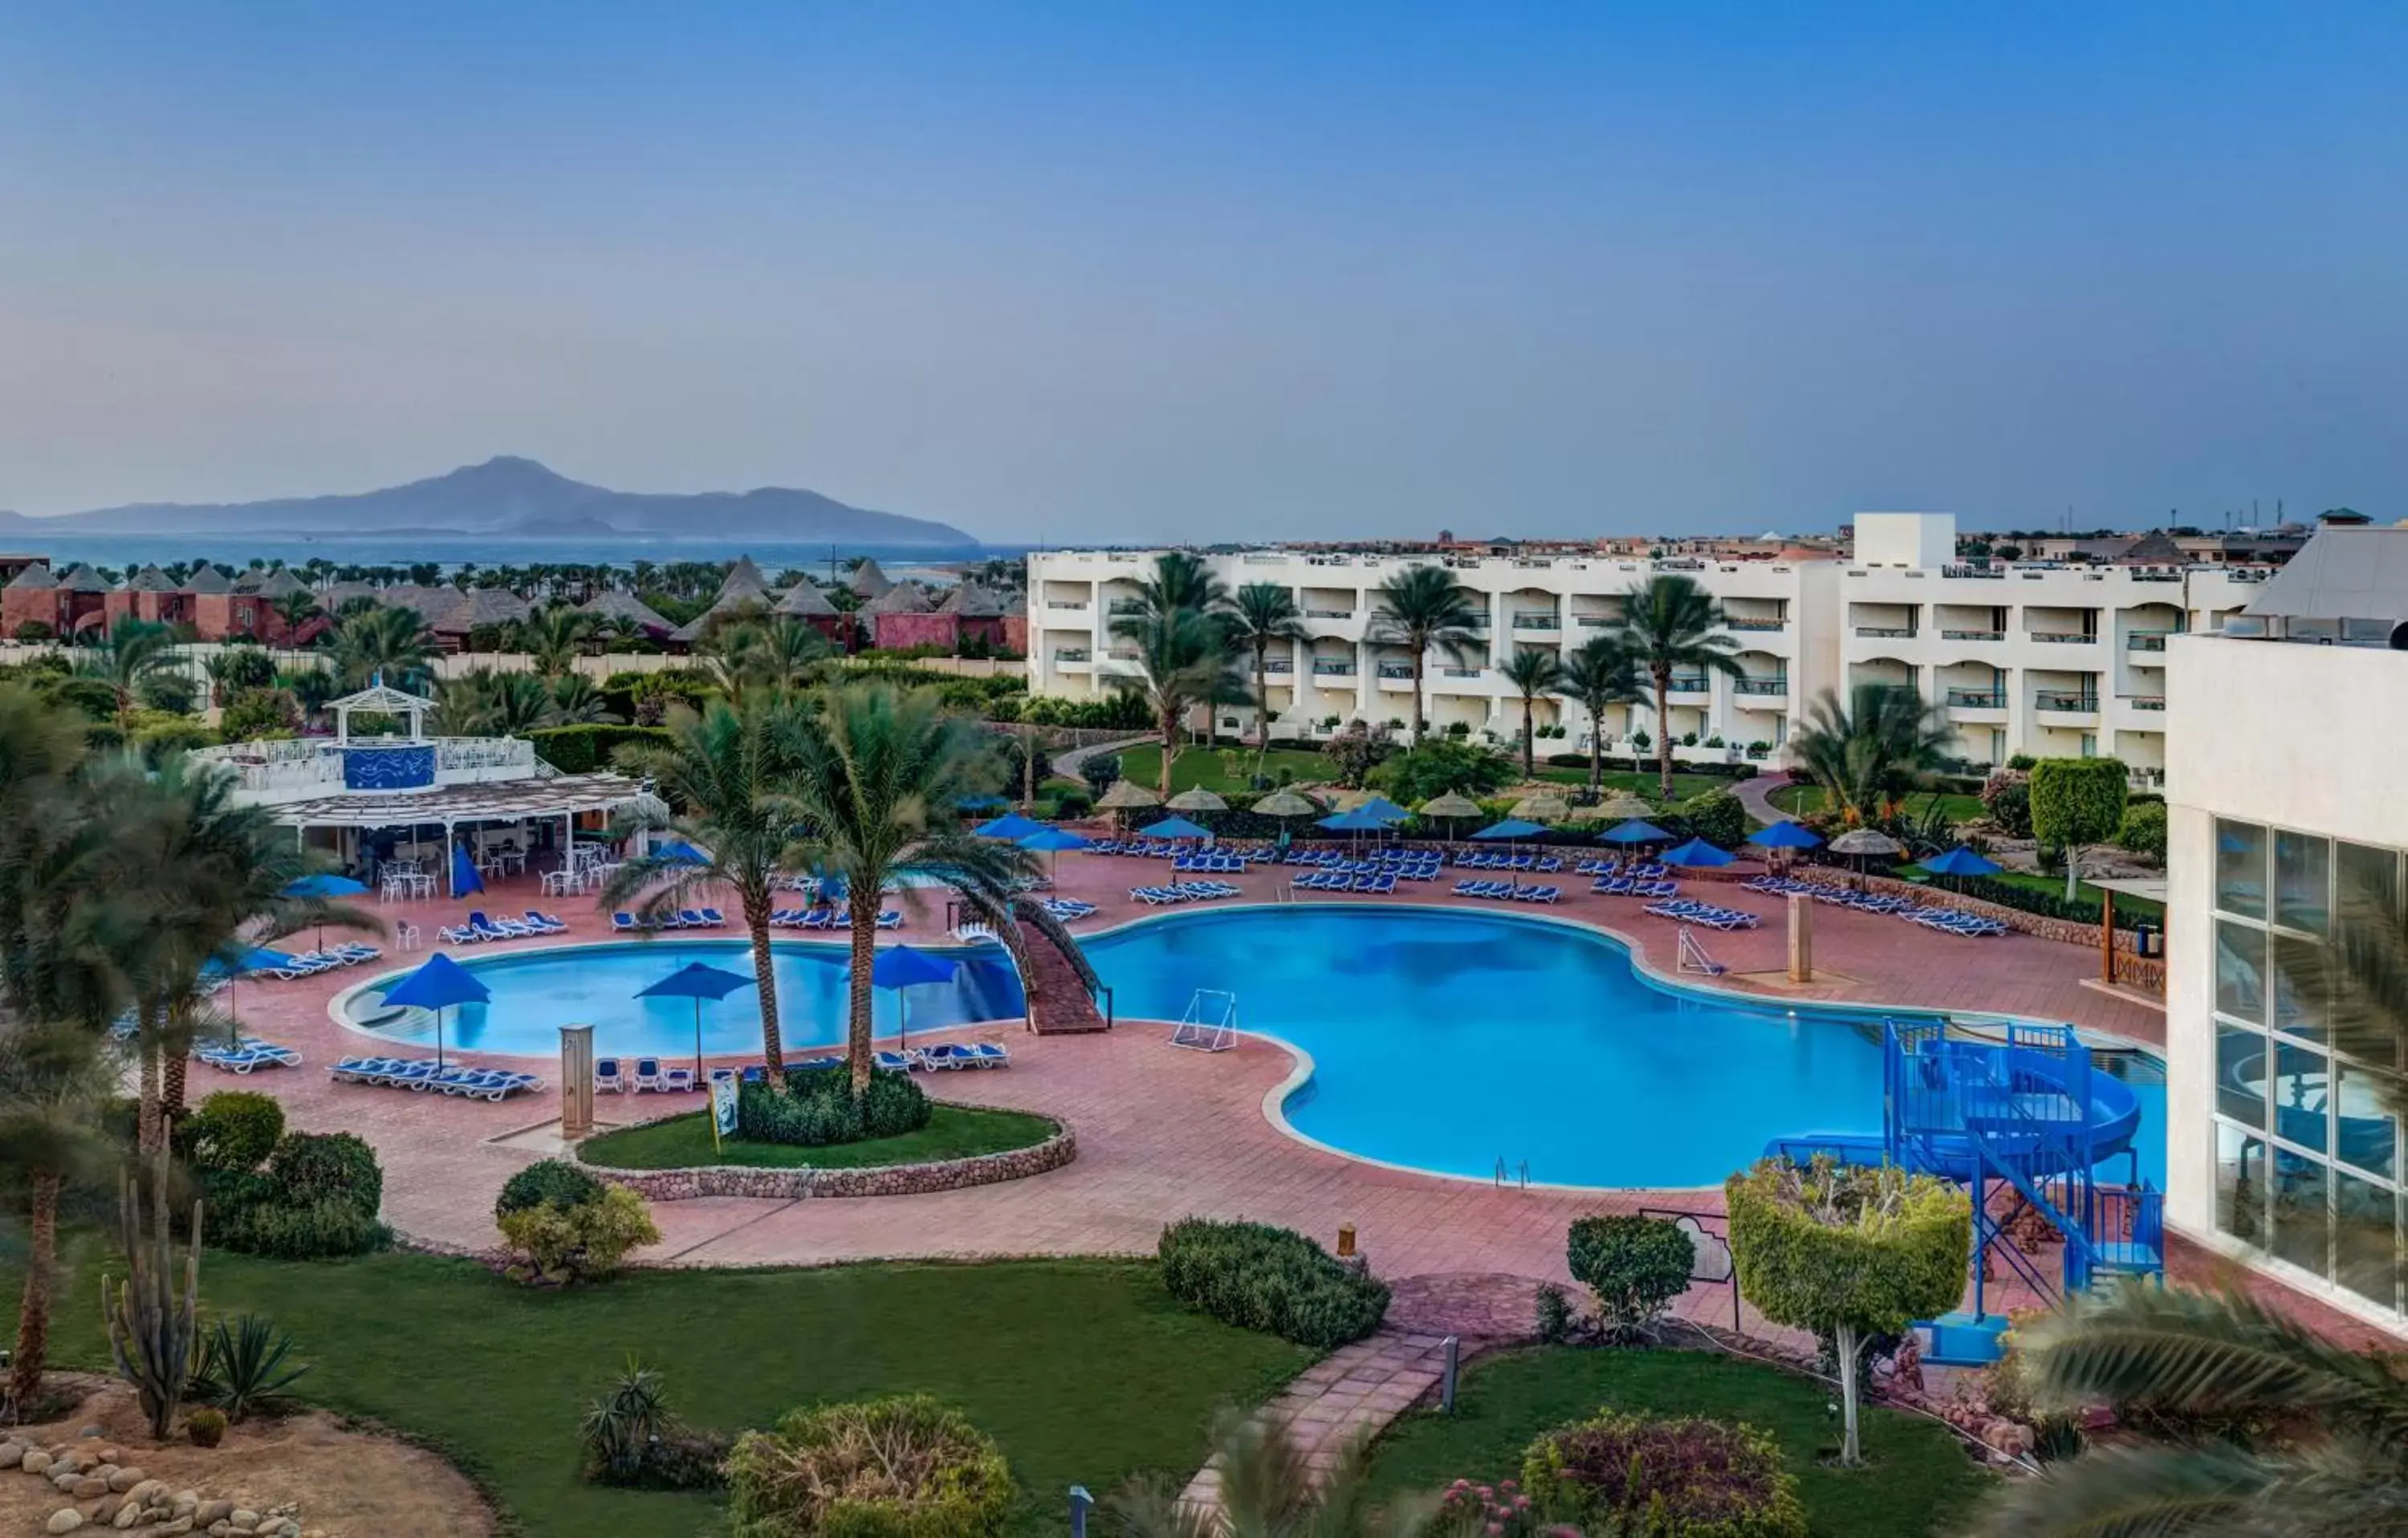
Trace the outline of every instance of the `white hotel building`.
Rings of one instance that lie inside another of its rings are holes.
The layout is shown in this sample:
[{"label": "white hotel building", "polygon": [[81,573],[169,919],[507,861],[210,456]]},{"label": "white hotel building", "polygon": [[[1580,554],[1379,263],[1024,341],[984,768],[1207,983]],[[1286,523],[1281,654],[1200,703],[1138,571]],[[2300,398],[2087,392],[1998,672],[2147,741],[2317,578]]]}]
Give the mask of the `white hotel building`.
[{"label": "white hotel building", "polygon": [[[1520,705],[1498,670],[1516,649],[1572,649],[1618,621],[1625,594],[1657,571],[1691,575],[1722,604],[1743,677],[1675,678],[1669,723],[1683,759],[1778,758],[1800,716],[1820,693],[1871,683],[1911,683],[1947,712],[1962,758],[1993,765],[2013,756],[2117,755],[2147,781],[2165,766],[2166,646],[2171,635],[2214,631],[2248,602],[2268,572],[2251,568],[1965,563],[1956,559],[1953,513],[1860,513],[1851,559],[1651,559],[1592,555],[1409,555],[1265,549],[1208,557],[1226,583],[1277,582],[1293,591],[1309,634],[1273,654],[1268,682],[1273,737],[1312,740],[1354,722],[1402,725],[1411,713],[1411,663],[1403,649],[1372,640],[1379,584],[1408,566],[1440,561],[1486,604],[1485,643],[1468,655],[1427,658],[1428,715],[1436,730],[1459,723],[1507,739],[1519,731]],[[1079,698],[1105,692],[1114,673],[1134,674],[1133,651],[1109,630],[1115,609],[1132,599],[1155,551],[1071,551],[1029,555],[1028,669],[1032,693]],[[1651,708],[1616,708],[1594,724],[1570,701],[1542,698],[1535,709],[1538,724],[1565,726],[1568,750],[1581,748],[1601,728],[1610,751],[1627,752],[1632,731],[1657,732]],[[1224,707],[1220,730],[1251,729],[1251,708]]]}]

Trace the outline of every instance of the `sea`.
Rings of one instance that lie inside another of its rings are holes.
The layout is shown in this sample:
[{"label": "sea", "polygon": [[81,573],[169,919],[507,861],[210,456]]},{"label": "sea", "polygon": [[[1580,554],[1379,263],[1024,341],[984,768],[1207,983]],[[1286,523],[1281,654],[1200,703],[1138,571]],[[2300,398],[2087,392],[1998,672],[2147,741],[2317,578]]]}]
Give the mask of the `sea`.
[{"label": "sea", "polygon": [[21,530],[0,537],[5,552],[46,556],[54,564],[80,561],[115,568],[204,558],[226,568],[246,568],[253,559],[296,567],[316,558],[340,565],[394,565],[434,560],[449,570],[466,563],[484,568],[548,563],[605,563],[624,567],[636,562],[726,561],[747,554],[770,576],[788,568],[827,572],[838,562],[856,557],[872,557],[893,575],[1025,553],[1039,547],[1024,544],[916,545],[605,536],[593,539],[510,539],[427,532],[394,538],[280,533],[241,534],[27,534]]}]

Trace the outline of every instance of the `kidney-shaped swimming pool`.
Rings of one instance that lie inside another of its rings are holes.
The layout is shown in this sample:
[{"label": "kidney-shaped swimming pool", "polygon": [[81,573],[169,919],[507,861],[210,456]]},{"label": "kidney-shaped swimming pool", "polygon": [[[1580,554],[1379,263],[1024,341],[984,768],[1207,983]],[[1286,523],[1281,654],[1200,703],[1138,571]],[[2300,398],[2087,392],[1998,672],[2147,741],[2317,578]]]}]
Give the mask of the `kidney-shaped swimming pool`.
[{"label": "kidney-shaped swimming pool", "polygon": [[[1179,1019],[1198,988],[1234,993],[1240,1028],[1285,1042],[1312,1056],[1313,1076],[1287,1097],[1283,1112],[1297,1132],[1344,1153],[1445,1174],[1490,1179],[1501,1161],[1510,1177],[1555,1186],[1680,1187],[1708,1185],[1757,1157],[1769,1139],[1810,1132],[1879,1132],[1882,1118],[1881,1012],[1784,1008],[1718,991],[1668,987],[1639,973],[1622,944],[1584,928],[1521,916],[1426,907],[1312,905],[1188,911],[1137,922],[1083,941],[1122,1017]],[[594,1022],[598,1053],[679,1056],[693,1051],[693,1007],[684,999],[636,1000],[635,992],[692,959],[749,971],[742,941],[664,941],[462,958],[494,991],[492,1003],[457,1010],[446,1039],[464,1049],[549,1056],[560,1023]],[[846,963],[841,946],[781,941],[775,948],[782,1027],[790,1050],[840,1041]],[[912,1028],[1018,1016],[1025,1007],[1010,965],[990,949],[971,952],[956,982],[910,990]],[[2130,1081],[2141,1105],[2140,1171],[2163,1186],[2163,1087],[2155,1058],[2117,1053],[2100,1064]],[[703,1008],[705,1051],[714,1056],[758,1052],[758,1010],[749,990]],[[395,974],[353,992],[345,1007],[355,1025],[374,1022]],[[432,1020],[416,1011],[373,1028],[418,1043],[432,1041]],[[897,1000],[880,994],[880,1032],[894,1030]]]}]

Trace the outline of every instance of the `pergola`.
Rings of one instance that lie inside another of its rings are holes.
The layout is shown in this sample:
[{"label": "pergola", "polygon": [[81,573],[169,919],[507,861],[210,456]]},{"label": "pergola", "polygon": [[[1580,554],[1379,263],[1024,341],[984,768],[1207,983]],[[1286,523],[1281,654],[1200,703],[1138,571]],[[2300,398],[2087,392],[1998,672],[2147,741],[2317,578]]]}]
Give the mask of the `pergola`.
[{"label": "pergola", "polygon": [[412,740],[423,740],[423,716],[434,708],[434,701],[382,684],[380,677],[366,689],[329,701],[327,707],[333,712],[337,726],[336,740],[339,744],[351,741],[350,718],[354,711],[369,713],[404,716],[408,722],[408,737]]},{"label": "pergola", "polygon": [[277,823],[295,828],[297,838],[313,826],[362,830],[441,825],[447,852],[459,825],[557,818],[564,822],[563,850],[574,843],[575,818],[581,812],[616,812],[625,808],[665,814],[660,803],[638,779],[615,773],[598,772],[480,783],[466,783],[399,794],[341,794],[285,803],[273,809]]}]

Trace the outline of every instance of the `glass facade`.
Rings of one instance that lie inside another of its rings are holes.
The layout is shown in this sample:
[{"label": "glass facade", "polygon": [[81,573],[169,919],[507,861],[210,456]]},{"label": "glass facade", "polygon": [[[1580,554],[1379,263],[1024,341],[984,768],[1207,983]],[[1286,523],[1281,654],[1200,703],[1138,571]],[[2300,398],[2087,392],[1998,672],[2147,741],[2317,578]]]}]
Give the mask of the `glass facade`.
[{"label": "glass facade", "polygon": [[2401,852],[2220,818],[2215,824],[2214,1043],[2215,1221],[2220,1231],[2384,1311],[2408,1315],[2408,1201],[2402,1196],[2400,1109],[2406,1102],[2393,1023],[2361,1003],[2346,945],[2335,945],[2335,930],[2373,923],[2408,934],[2408,878]]}]

